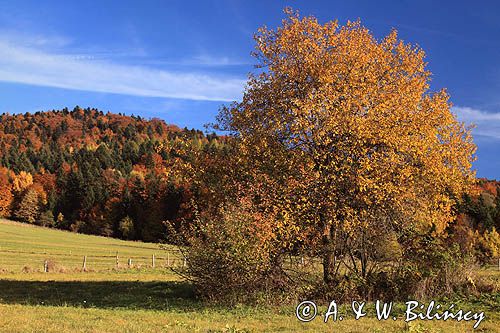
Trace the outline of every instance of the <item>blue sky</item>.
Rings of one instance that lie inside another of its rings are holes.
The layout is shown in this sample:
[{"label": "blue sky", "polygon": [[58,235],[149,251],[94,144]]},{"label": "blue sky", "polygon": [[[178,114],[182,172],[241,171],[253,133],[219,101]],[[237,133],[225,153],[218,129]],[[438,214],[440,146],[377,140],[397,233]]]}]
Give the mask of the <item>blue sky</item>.
[{"label": "blue sky", "polygon": [[161,118],[178,125],[203,129],[203,124],[213,121],[218,109],[222,104],[241,98],[244,83],[255,62],[250,55],[254,45],[252,37],[259,26],[275,27],[280,24],[285,6],[291,6],[305,15],[314,14],[322,23],[337,18],[341,23],[359,18],[379,39],[395,27],[404,41],[418,44],[426,51],[429,70],[433,72],[432,89],[448,88],[455,112],[462,121],[476,124],[474,139],[478,147],[476,167],[479,176],[500,179],[500,19],[500,4],[486,1],[268,1],[174,1],[6,1],[0,0],[0,112],[29,112],[75,106],[94,107],[107,111]]}]

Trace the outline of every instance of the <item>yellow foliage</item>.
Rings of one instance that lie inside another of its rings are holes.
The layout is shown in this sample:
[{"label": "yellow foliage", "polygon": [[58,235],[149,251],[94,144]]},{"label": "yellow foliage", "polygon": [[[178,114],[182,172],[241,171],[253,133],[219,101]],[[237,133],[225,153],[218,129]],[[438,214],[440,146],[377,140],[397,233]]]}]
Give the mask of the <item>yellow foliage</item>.
[{"label": "yellow foliage", "polygon": [[8,179],[8,173],[6,168],[0,168],[0,217],[6,217],[10,216],[10,211],[11,205],[13,200],[12,187]]},{"label": "yellow foliage", "polygon": [[221,126],[238,134],[242,161],[252,166],[250,172],[259,184],[257,189],[271,211],[281,212],[282,220],[277,226],[287,240],[307,233],[312,243],[320,243],[320,239],[334,239],[337,229],[349,233],[362,228],[392,228],[404,225],[413,225],[422,229],[432,228],[440,234],[453,219],[453,195],[459,197],[469,189],[476,176],[471,169],[475,150],[470,129],[459,122],[450,110],[449,96],[444,89],[437,92],[429,92],[430,73],[426,68],[423,50],[399,40],[395,30],[379,41],[358,21],[341,26],[335,21],[322,25],[313,17],[302,17],[288,9],[287,16],[278,29],[261,28],[256,36],[256,57],[263,72],[250,76],[242,102],[222,110],[219,116]]},{"label": "yellow foliage", "polygon": [[500,235],[496,230],[494,227],[491,231],[485,231],[480,239],[480,245],[483,251],[482,252],[486,254],[487,257],[491,258],[495,258],[499,257],[500,253]]},{"label": "yellow foliage", "polygon": [[31,185],[33,184],[33,176],[29,173],[24,171],[20,171],[19,175],[14,175],[12,180],[13,188],[14,191],[19,193],[23,191]]}]

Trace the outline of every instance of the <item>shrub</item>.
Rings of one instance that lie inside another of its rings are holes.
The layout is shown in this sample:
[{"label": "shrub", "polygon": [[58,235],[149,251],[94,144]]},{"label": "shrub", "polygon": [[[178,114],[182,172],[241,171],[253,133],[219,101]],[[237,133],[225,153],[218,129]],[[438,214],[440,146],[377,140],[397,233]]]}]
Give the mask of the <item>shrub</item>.
[{"label": "shrub", "polygon": [[397,254],[392,261],[385,262],[382,257],[376,259],[380,267],[363,276],[349,271],[345,274],[337,277],[335,283],[328,285],[320,284],[313,297],[326,296],[326,299],[334,299],[344,302],[354,299],[375,300],[407,300],[408,298],[421,299],[450,296],[454,294],[473,294],[477,292],[476,282],[478,281],[474,273],[475,266],[473,257],[464,255],[460,250],[459,245],[446,239],[435,236],[430,233],[422,235],[412,231],[406,231],[407,233],[400,236],[397,242],[390,236],[386,237],[388,242],[384,248],[392,249],[392,254]]},{"label": "shrub", "polygon": [[486,262],[494,258],[497,258],[500,254],[500,235],[493,226],[492,231],[485,231],[479,239],[478,246],[479,257],[482,262]]},{"label": "shrub", "polygon": [[405,298],[412,297],[422,299],[437,297],[449,296],[455,293],[460,293],[467,294],[474,291],[474,258],[463,254],[458,244],[447,241],[441,238],[432,236],[432,232],[428,234],[420,236],[416,235],[405,248],[403,258],[399,265],[394,272],[393,277],[394,285],[397,289],[399,298]]},{"label": "shrub", "polygon": [[35,223],[38,225],[48,227],[52,227],[56,224],[55,223],[54,217],[52,211],[48,210],[48,211],[43,212]]},{"label": "shrub", "polygon": [[261,214],[252,209],[250,204],[242,200],[239,205],[226,205],[220,208],[214,213],[201,216],[196,212],[195,223],[189,232],[183,234],[183,242],[187,243],[187,247],[183,250],[187,260],[187,267],[183,273],[193,282],[197,293],[206,300],[231,304],[242,302],[270,302],[278,300],[272,296],[278,292],[286,289],[286,280],[282,271],[280,261],[273,248],[273,236],[269,221]]},{"label": "shrub", "polygon": [[127,216],[121,220],[119,224],[119,233],[120,231],[122,237],[126,239],[131,239],[134,237],[135,233],[133,220],[128,216]]},{"label": "shrub", "polygon": [[79,232],[84,229],[85,223],[85,222],[80,220],[77,220],[69,226],[69,230],[73,232]]},{"label": "shrub", "polygon": [[64,216],[63,214],[59,212],[57,216],[57,220],[56,221],[57,225],[62,225],[64,221]]}]

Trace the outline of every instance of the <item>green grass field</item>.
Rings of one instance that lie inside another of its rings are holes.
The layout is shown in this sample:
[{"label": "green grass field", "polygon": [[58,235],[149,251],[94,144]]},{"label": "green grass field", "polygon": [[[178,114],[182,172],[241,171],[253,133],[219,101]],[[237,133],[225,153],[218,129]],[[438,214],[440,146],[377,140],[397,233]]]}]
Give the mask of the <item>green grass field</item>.
[{"label": "green grass field", "polygon": [[43,270],[45,260],[49,261],[59,269],[73,270],[82,268],[83,256],[87,256],[86,263],[88,270],[102,270],[116,268],[116,258],[117,254],[120,267],[128,266],[128,259],[131,258],[133,267],[146,267],[152,265],[152,255],[156,256],[155,264],[160,267],[171,265],[182,265],[183,263],[177,250],[171,246],[166,250],[159,248],[158,244],[126,241],[110,238],[85,235],[8,221],[0,218],[0,269],[11,271],[18,271],[24,268],[31,270]]},{"label": "green grass field", "polygon": [[[206,305],[195,298],[190,284],[182,280],[164,264],[157,264],[155,269],[151,268],[150,258],[154,252],[158,258],[165,258],[165,253],[155,244],[122,241],[100,237],[82,235],[20,224],[1,220],[0,228],[0,332],[392,332],[472,332],[472,322],[441,322],[415,321],[408,325],[404,323],[402,305],[396,311],[397,320],[379,321],[371,314],[357,321],[350,317],[342,321],[323,323],[320,317],[308,323],[301,323],[295,317],[294,306],[270,307],[258,307],[240,306],[229,308]],[[481,296],[476,299],[458,300],[457,306],[475,311],[484,310],[487,316],[476,332],[500,332],[500,294]],[[43,260],[55,260],[60,269],[43,273]],[[126,264],[116,269],[116,251],[122,263],[131,258],[140,265],[129,269]],[[493,268],[483,272],[491,279],[500,279],[500,272]],[[84,255],[88,256],[89,271],[81,272],[81,259]],[[102,264],[94,265],[92,257]],[[326,307],[321,305],[320,310],[324,311]],[[175,253],[172,247],[172,261]],[[30,270],[22,269],[29,265]]]}]

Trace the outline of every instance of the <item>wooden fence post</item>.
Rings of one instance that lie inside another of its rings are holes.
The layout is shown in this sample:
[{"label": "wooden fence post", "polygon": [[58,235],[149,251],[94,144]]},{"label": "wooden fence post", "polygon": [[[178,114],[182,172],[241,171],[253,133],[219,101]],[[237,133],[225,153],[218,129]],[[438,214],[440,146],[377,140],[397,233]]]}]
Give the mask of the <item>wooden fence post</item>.
[{"label": "wooden fence post", "polygon": [[118,252],[116,252],[116,268],[120,267],[119,266],[119,261]]},{"label": "wooden fence post", "polygon": [[46,259],[44,262],[44,272],[47,273],[48,271],[48,262]]},{"label": "wooden fence post", "polygon": [[86,268],[87,256],[84,256],[83,259],[82,271],[86,271]]},{"label": "wooden fence post", "polygon": [[128,260],[128,267],[131,268],[132,264],[132,260],[130,257]]},{"label": "wooden fence post", "polygon": [[155,254],[152,254],[152,268],[155,268]]}]

